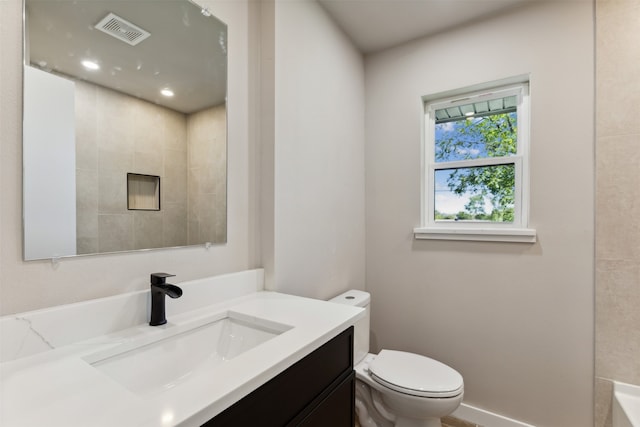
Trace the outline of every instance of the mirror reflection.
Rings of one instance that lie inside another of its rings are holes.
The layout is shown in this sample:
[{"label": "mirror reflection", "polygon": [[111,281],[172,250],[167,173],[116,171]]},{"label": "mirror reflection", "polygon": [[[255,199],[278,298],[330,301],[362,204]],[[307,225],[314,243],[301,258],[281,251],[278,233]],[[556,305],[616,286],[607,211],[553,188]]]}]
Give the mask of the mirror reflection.
[{"label": "mirror reflection", "polygon": [[226,127],[227,33],[226,25],[211,15],[209,11],[185,0],[25,0],[25,47],[23,147],[24,258],[28,260],[88,254],[226,242],[226,199],[227,131]]}]

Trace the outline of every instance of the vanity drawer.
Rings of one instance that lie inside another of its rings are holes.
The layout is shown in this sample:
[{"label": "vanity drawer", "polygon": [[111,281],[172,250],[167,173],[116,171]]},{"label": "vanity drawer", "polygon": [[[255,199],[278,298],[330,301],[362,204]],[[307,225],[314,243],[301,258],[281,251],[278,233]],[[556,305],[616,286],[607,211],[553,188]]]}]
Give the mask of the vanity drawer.
[{"label": "vanity drawer", "polygon": [[[350,399],[341,406],[349,405],[353,409],[353,395],[347,393],[341,388],[353,372],[353,328],[352,326],[313,352],[206,423],[206,427],[222,426],[231,427],[279,427],[287,425],[297,425],[299,420],[311,414],[325,402],[336,405],[336,400]],[[348,426],[354,425],[350,419],[331,427]],[[333,396],[333,390],[342,390]]]},{"label": "vanity drawer", "polygon": [[345,378],[341,380],[338,386],[326,395],[322,396],[322,400],[316,405],[312,405],[312,410],[308,413],[304,413],[289,424],[289,426],[304,427],[335,427],[339,426],[350,427],[355,425],[355,371],[351,371]]}]

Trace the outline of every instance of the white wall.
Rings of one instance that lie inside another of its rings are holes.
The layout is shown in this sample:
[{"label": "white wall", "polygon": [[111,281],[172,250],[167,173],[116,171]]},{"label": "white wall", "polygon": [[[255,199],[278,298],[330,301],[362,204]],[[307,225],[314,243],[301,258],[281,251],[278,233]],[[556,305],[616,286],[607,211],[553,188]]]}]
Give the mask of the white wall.
[{"label": "white wall", "polygon": [[[594,224],[594,137],[593,6],[590,1],[540,2],[479,22],[366,57],[366,253],[366,287],[372,294],[372,326],[374,346],[418,352],[438,359],[459,370],[465,379],[465,403],[542,427],[582,427],[592,425],[593,370]],[[531,196],[530,225],[538,230],[537,244],[429,241],[414,241],[411,229],[420,224],[421,96],[526,73],[531,73]]]},{"label": "white wall", "polygon": [[266,159],[264,187],[265,194],[272,194],[273,199],[267,201],[273,219],[263,227],[263,255],[267,272],[267,285],[270,289],[317,298],[328,298],[350,288],[364,288],[364,71],[362,56],[315,1],[276,1],[265,6],[264,40],[273,40],[262,47],[272,52],[263,52],[263,67],[272,67],[273,80],[262,83],[274,86],[270,95],[267,87],[263,88],[263,95],[272,97],[272,102],[266,102],[263,120],[273,117],[274,123],[270,152]]},{"label": "white wall", "polygon": [[24,79],[26,83],[24,99],[25,123],[23,162],[29,173],[24,175],[24,256],[28,259],[36,259],[53,256],[76,255],[76,172],[75,103],[75,85],[73,81],[27,66],[25,70]]},{"label": "white wall", "polygon": [[255,134],[250,134],[250,126],[253,121],[253,94],[249,92],[250,72],[250,15],[251,1],[236,0],[232,2],[211,0],[202,3],[227,24],[229,29],[228,84],[229,113],[228,122],[228,244],[205,248],[172,249],[125,254],[82,257],[63,260],[55,269],[49,261],[22,262],[22,148],[21,122],[22,96],[22,2],[18,0],[2,0],[0,4],[0,131],[2,137],[0,151],[0,192],[1,196],[0,219],[0,311],[2,315],[147,288],[150,273],[160,271],[177,274],[176,282],[222,273],[244,270],[258,266],[256,247],[256,221],[257,214],[254,169],[252,165]]}]

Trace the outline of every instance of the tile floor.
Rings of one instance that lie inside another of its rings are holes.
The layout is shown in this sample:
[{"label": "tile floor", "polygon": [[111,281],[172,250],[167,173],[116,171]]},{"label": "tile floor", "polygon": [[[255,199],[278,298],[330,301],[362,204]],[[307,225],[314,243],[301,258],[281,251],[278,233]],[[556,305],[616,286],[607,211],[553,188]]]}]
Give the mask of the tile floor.
[{"label": "tile floor", "polygon": [[442,427],[483,427],[483,426],[463,420],[451,416],[447,416],[447,417],[442,418]]}]

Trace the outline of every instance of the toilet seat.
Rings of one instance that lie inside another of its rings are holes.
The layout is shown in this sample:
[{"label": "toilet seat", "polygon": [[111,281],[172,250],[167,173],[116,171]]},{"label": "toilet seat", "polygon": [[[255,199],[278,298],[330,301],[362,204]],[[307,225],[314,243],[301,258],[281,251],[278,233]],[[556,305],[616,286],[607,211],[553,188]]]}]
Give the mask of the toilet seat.
[{"label": "toilet seat", "polygon": [[460,395],[463,390],[463,378],[457,371],[442,363],[421,355],[399,351],[389,350],[382,350],[369,365],[369,373],[376,382],[398,392],[415,396],[433,398],[448,398]]}]

